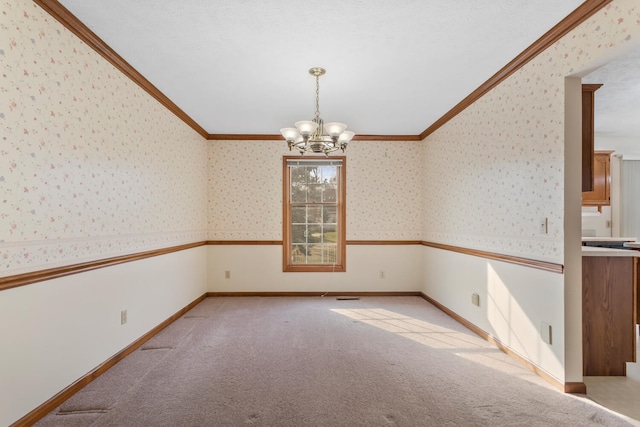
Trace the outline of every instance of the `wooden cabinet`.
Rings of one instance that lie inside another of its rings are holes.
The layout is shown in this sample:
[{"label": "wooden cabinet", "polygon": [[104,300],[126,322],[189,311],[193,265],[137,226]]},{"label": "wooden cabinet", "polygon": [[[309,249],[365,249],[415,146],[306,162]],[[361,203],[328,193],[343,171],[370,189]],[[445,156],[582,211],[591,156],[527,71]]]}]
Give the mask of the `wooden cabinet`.
[{"label": "wooden cabinet", "polygon": [[626,376],[626,362],[635,362],[635,329],[637,310],[636,304],[637,292],[637,268],[638,258],[634,256],[582,256],[583,278],[582,284],[583,290],[582,304],[583,330],[583,375],[588,376]]},{"label": "wooden cabinet", "polygon": [[593,158],[593,191],[583,192],[582,195],[582,206],[610,206],[610,158],[612,151],[595,151]]},{"label": "wooden cabinet", "polygon": [[603,84],[583,84],[582,87],[582,192],[593,191],[594,179],[593,169],[594,167],[594,112],[595,91],[600,88]]}]

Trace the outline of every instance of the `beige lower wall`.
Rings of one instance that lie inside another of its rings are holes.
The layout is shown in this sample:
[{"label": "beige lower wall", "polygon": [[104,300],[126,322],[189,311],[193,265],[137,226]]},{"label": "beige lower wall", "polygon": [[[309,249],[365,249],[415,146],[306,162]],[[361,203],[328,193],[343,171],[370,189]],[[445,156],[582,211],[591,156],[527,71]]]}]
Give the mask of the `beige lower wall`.
[{"label": "beige lower wall", "polygon": [[[424,247],[422,262],[424,278],[423,292],[438,302],[500,341],[512,350],[561,382],[565,380],[564,293],[564,275],[512,264],[429,247]],[[552,345],[542,342],[540,331],[542,321],[552,326]],[[480,306],[472,305],[472,293],[480,294]]]},{"label": "beige lower wall", "polygon": [[[419,291],[422,283],[421,260],[422,247],[418,245],[348,245],[346,250],[347,264],[347,271],[342,273],[283,273],[282,268],[282,245],[208,245],[208,292],[345,292],[349,291],[374,292]],[[225,280],[225,271],[230,271],[230,278]],[[384,272],[384,278],[380,277],[380,271]]]},{"label": "beige lower wall", "polygon": [[[0,369],[0,425],[10,425],[125,348],[146,333],[206,292],[206,276],[207,248],[202,246],[186,250],[2,291],[0,295],[0,341],[2,345]],[[125,325],[120,325],[120,311],[127,309],[128,319]]]}]

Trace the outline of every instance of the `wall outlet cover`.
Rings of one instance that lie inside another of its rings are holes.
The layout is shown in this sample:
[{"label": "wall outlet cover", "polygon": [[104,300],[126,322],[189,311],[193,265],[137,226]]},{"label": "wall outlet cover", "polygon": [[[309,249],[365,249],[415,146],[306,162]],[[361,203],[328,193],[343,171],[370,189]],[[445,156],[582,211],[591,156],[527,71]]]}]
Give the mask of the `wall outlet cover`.
[{"label": "wall outlet cover", "polygon": [[552,344],[552,326],[544,322],[541,322],[540,333],[541,331],[541,337],[542,341],[548,344]]},{"label": "wall outlet cover", "polygon": [[539,222],[539,233],[542,234],[547,234],[548,232],[548,219],[546,218],[541,218]]},{"label": "wall outlet cover", "polygon": [[471,301],[472,299],[472,304],[476,306],[479,306],[480,304],[479,294],[475,293],[473,293],[472,296]]}]

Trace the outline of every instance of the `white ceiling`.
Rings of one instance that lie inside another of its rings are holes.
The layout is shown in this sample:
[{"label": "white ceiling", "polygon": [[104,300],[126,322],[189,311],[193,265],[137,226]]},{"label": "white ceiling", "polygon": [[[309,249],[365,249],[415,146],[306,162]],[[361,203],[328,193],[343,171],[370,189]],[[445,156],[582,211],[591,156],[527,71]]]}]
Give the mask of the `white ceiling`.
[{"label": "white ceiling", "polygon": [[314,118],[315,82],[307,70],[315,65],[327,68],[327,74],[320,78],[320,110],[325,121],[343,121],[358,134],[389,135],[418,135],[581,4],[583,0],[494,0],[490,2],[473,0],[323,0],[109,0],[59,0],[62,4],[210,134],[278,134],[281,127],[291,126],[295,121]]},{"label": "white ceiling", "polygon": [[602,137],[607,139],[606,146],[600,148],[615,149],[611,141],[616,138],[632,138],[640,140],[640,47],[634,47],[581,79],[585,83],[600,83],[604,85],[594,93],[594,124],[596,137]]}]

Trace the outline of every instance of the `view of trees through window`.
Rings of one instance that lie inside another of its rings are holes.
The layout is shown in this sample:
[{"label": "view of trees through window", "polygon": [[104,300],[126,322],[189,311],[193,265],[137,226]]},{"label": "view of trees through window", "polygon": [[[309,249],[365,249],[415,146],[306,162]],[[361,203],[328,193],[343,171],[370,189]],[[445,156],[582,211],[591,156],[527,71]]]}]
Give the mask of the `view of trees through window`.
[{"label": "view of trees through window", "polygon": [[291,263],[296,264],[333,264],[337,263],[338,243],[337,237],[338,197],[338,189],[339,165],[298,164],[290,167],[291,238]]}]

